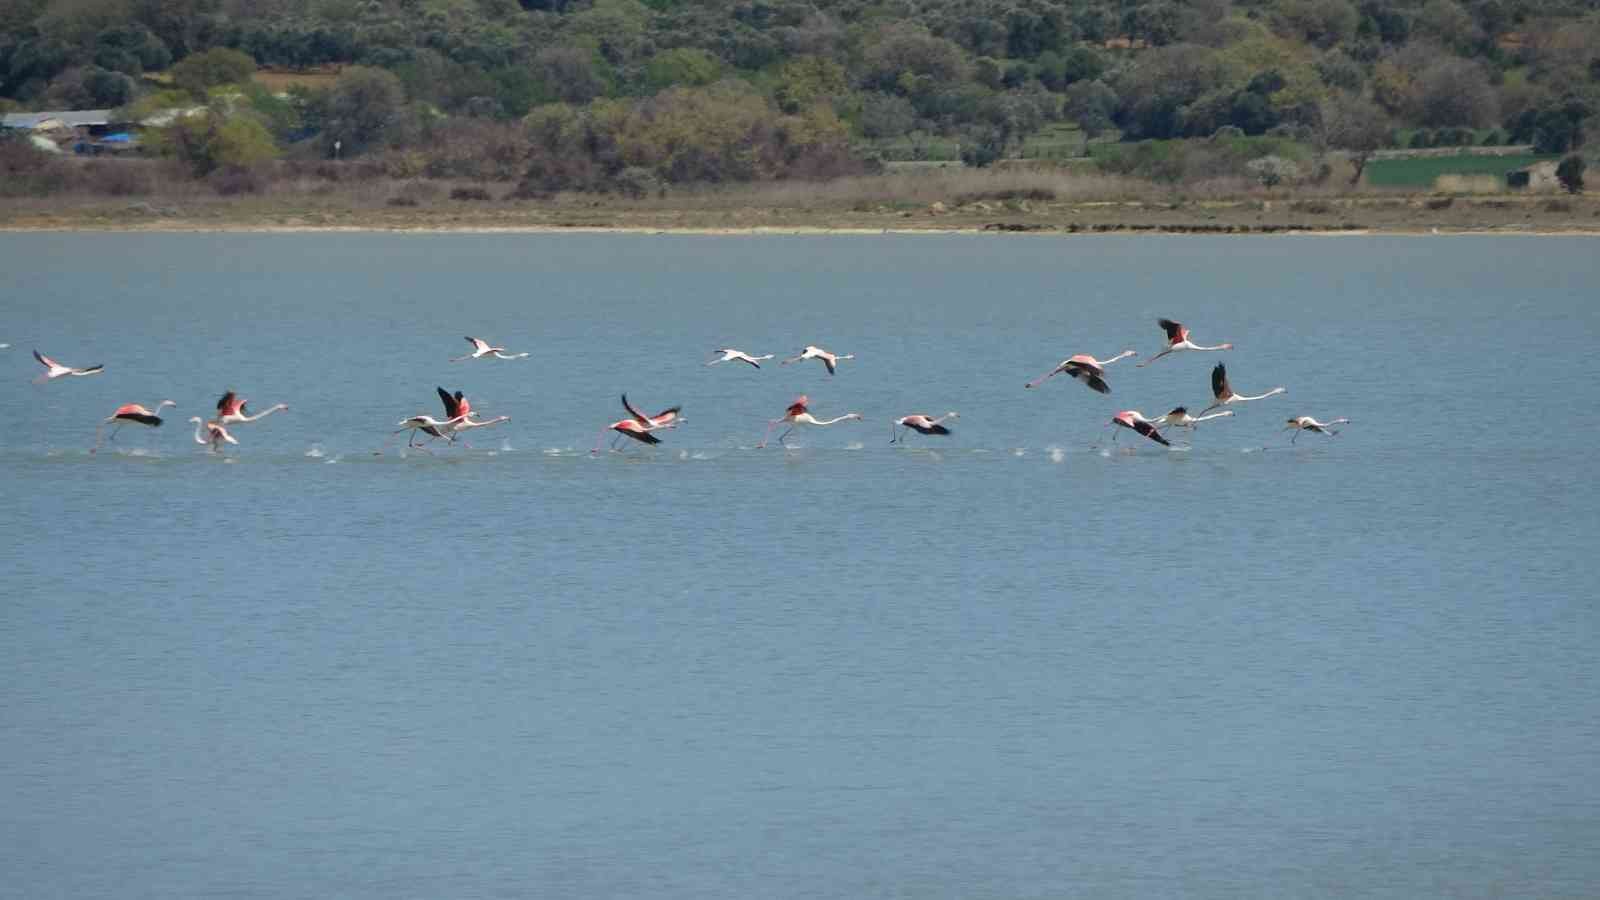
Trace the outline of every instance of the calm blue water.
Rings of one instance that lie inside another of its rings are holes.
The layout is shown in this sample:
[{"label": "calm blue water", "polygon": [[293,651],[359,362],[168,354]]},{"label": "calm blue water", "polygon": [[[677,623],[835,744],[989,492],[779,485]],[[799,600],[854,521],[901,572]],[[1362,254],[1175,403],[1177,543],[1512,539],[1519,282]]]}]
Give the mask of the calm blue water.
[{"label": "calm blue water", "polygon": [[[1600,689],[1592,560],[1600,530],[1592,401],[1600,373],[1595,241],[1583,238],[1099,238],[0,234],[0,422],[0,895],[7,897],[950,897],[1589,897],[1600,883]],[[1114,411],[1206,405],[1209,367],[1223,356],[1238,391],[1290,390],[1202,428],[1184,453],[1103,430]],[[1110,398],[1059,377],[1035,392],[1021,386],[1069,354],[1159,349],[1161,315],[1238,349],[1110,368]],[[383,444],[400,417],[436,410],[435,385],[466,391],[480,411],[514,420],[430,457]],[[588,456],[623,392],[652,410],[681,402],[687,420],[657,448]],[[187,424],[227,388],[292,410],[235,430],[242,443],[219,459],[194,444]],[[794,435],[795,450],[749,449],[799,392],[822,418],[859,410],[868,420]],[[808,342],[859,356],[841,367],[701,365],[718,346],[789,355]],[[178,401],[161,430],[124,429],[114,449],[89,456],[96,423],[123,402]],[[889,446],[891,417],[959,410],[954,436]],[[34,345],[72,365],[105,363],[107,374],[34,386]],[[1296,413],[1355,420],[1337,439],[1306,434],[1290,449],[1281,421]],[[450,364],[478,333],[532,358]]]}]

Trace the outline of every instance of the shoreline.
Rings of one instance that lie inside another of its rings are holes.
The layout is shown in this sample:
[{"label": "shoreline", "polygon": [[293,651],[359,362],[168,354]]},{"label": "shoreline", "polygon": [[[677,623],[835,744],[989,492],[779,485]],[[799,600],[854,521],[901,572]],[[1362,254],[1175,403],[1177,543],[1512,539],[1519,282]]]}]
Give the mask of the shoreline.
[{"label": "shoreline", "polygon": [[1519,226],[1429,226],[1326,227],[1291,225],[1206,227],[1181,224],[1096,225],[1091,227],[990,225],[909,227],[905,226],[817,225],[713,226],[666,225],[542,224],[503,225],[434,223],[401,225],[373,222],[342,224],[176,221],[120,225],[103,223],[0,223],[0,234],[52,233],[247,234],[531,234],[596,234],[684,236],[1022,236],[1072,238],[1142,235],[1152,236],[1233,237],[1439,237],[1466,236],[1600,237],[1600,228]]}]

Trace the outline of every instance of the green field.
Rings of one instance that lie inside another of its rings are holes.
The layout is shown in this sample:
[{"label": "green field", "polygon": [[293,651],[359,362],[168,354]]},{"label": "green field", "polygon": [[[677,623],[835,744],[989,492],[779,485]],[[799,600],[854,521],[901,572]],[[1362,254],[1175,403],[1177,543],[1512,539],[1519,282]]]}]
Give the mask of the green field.
[{"label": "green field", "polygon": [[1465,175],[1488,175],[1503,176],[1506,171],[1526,166],[1532,163],[1554,157],[1529,154],[1499,156],[1462,155],[1401,159],[1375,160],[1369,163],[1365,171],[1365,182],[1373,186],[1430,188],[1438,176],[1446,174]]}]

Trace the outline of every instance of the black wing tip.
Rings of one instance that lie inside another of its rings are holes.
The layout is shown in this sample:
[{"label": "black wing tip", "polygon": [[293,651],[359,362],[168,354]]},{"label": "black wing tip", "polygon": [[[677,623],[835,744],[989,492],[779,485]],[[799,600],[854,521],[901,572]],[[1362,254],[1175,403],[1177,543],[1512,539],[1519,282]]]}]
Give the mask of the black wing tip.
[{"label": "black wing tip", "polygon": [[929,429],[927,433],[937,435],[948,435],[952,432],[949,428],[941,424],[936,424]]},{"label": "black wing tip", "polygon": [[1088,383],[1091,389],[1103,394],[1108,394],[1111,392],[1109,386],[1104,380],[1097,378],[1093,378]]}]

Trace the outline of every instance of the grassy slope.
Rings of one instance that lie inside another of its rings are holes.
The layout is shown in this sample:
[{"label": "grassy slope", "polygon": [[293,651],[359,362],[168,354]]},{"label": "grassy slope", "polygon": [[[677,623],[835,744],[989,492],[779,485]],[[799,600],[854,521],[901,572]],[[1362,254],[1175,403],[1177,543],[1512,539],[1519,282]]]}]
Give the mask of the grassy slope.
[{"label": "grassy slope", "polygon": [[1534,162],[1555,157],[1528,155],[1488,156],[1466,155],[1384,160],[1375,160],[1368,164],[1365,175],[1367,184],[1378,187],[1403,187],[1430,188],[1438,176],[1446,174],[1465,175],[1503,175],[1506,171],[1526,166]]}]

